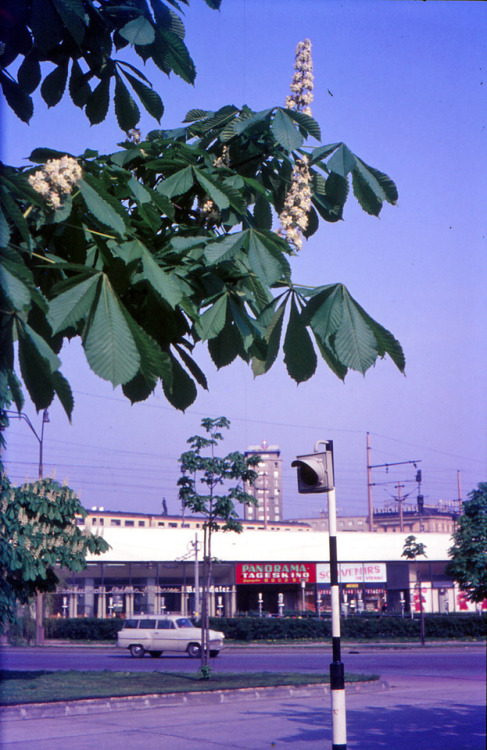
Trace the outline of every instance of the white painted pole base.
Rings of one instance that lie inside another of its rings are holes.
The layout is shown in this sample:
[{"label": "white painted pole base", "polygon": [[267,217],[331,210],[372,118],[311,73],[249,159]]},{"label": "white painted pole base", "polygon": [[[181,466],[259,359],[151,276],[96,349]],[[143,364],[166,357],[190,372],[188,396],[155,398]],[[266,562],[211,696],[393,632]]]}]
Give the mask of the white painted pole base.
[{"label": "white painted pole base", "polygon": [[341,750],[346,748],[346,721],[345,698],[345,690],[332,690],[331,693],[332,715],[332,750]]}]

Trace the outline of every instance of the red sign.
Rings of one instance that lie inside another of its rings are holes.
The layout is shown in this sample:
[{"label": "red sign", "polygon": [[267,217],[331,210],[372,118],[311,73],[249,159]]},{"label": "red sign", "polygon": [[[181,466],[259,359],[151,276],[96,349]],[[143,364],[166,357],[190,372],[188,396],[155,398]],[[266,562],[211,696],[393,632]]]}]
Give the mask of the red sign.
[{"label": "red sign", "polygon": [[241,584],[245,583],[250,584],[276,584],[295,583],[299,584],[302,580],[307,583],[315,583],[316,579],[314,563],[238,563],[236,569],[236,583]]}]

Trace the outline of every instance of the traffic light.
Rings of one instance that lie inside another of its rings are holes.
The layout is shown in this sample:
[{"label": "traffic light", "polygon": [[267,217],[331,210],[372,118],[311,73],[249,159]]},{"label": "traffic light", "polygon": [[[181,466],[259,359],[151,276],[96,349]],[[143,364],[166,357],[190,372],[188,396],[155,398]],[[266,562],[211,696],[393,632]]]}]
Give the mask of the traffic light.
[{"label": "traffic light", "polygon": [[297,468],[298,492],[302,494],[328,492],[334,488],[333,464],[333,454],[331,450],[299,456],[290,465]]},{"label": "traffic light", "polygon": [[424,496],[420,494],[417,497],[417,504],[418,510],[421,514],[423,512],[424,504]]},{"label": "traffic light", "polygon": [[417,483],[421,483],[422,479],[422,472],[421,470],[417,470],[416,475],[416,481]]}]

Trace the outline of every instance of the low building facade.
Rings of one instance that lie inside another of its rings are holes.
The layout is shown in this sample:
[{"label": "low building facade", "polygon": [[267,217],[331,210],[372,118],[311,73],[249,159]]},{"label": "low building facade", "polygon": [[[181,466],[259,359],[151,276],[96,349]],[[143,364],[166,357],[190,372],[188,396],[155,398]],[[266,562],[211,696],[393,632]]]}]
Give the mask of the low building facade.
[{"label": "low building facade", "polygon": [[[104,555],[88,557],[86,570],[76,573],[59,570],[60,584],[52,599],[50,617],[126,617],[136,614],[152,614],[171,612],[193,615],[199,611],[198,594],[202,573],[201,551],[202,531],[193,528],[143,527],[112,526],[97,529],[111,546]],[[328,534],[309,530],[303,533],[292,529],[277,531],[260,528],[247,528],[240,534],[218,531],[212,536],[212,552],[215,559],[210,594],[210,611],[213,616],[233,616],[239,613],[263,612],[275,615],[301,611],[323,613],[330,611]],[[417,539],[426,545],[427,558],[411,562],[402,557],[405,536],[398,534],[345,533],[338,533],[339,574],[342,610],[345,615],[363,612],[385,612],[407,614],[419,609],[421,595],[426,612],[453,612],[475,610],[445,572],[451,540],[449,534],[431,533]]]}]

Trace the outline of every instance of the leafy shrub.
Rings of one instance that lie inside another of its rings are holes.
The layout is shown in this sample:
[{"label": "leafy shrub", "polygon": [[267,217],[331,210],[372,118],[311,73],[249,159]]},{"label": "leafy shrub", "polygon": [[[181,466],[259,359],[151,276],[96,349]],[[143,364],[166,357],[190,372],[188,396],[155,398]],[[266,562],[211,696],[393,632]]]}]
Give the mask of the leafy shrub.
[{"label": "leafy shrub", "polygon": [[[311,617],[301,618],[297,616],[277,618],[262,617],[212,618],[210,627],[223,631],[228,639],[242,642],[278,640],[319,640],[331,638],[331,621],[329,616],[320,619]],[[414,620],[409,617],[383,616],[375,615],[356,615],[341,619],[341,629],[342,637],[353,640],[384,639],[412,639],[419,638],[420,621],[417,615]],[[452,614],[448,615],[425,615],[425,635],[431,639],[484,638],[487,633],[487,617],[473,614]]]},{"label": "leafy shrub", "polygon": [[116,640],[117,634],[121,629],[123,624],[123,619],[78,618],[70,619],[50,619],[46,621],[46,638],[64,640],[108,641],[112,640]]},{"label": "leafy shrub", "polygon": [[[325,640],[331,638],[331,621],[329,616],[318,619],[317,617],[296,617],[260,617],[210,618],[210,628],[224,632],[228,640],[243,642],[311,640]],[[353,640],[396,639],[419,639],[420,620],[417,615],[413,620],[409,617],[371,615],[363,614],[340,619],[342,637]],[[46,638],[63,640],[114,641],[123,624],[123,619],[76,618],[78,619],[50,619],[46,621]],[[474,614],[460,614],[438,615],[425,615],[425,637],[436,640],[462,638],[484,638],[487,633],[487,617]]]}]

